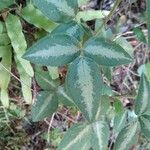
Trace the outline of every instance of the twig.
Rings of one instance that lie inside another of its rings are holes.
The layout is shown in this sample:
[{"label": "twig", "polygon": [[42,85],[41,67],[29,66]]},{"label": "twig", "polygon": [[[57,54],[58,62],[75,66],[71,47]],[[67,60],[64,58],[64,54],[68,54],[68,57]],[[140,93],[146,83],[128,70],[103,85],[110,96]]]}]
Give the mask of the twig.
[{"label": "twig", "polygon": [[116,1],[113,7],[108,15],[106,19],[103,23],[97,30],[94,34],[94,36],[98,35],[100,31],[101,31],[103,27],[112,16],[116,10],[116,9],[119,5],[121,1],[122,0],[116,0]]}]

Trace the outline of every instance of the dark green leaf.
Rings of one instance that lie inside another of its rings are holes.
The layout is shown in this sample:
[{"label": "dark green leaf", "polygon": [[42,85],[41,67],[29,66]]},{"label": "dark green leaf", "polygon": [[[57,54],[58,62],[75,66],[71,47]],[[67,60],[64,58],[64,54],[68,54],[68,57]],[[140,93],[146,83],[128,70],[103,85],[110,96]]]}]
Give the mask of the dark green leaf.
[{"label": "dark green leaf", "polygon": [[74,102],[73,101],[69,96],[65,90],[66,89],[62,86],[59,86],[57,91],[57,95],[59,102],[66,106],[75,106]]},{"label": "dark green leaf", "polygon": [[95,122],[91,124],[77,124],[70,128],[68,132],[65,134],[64,138],[60,144],[58,148],[58,150],[80,150],[87,150],[91,148],[92,148],[95,150],[106,150],[107,148],[109,136],[109,129],[107,123],[106,123],[103,121],[98,121],[100,122]]},{"label": "dark green leaf", "polygon": [[150,108],[149,109],[150,104],[150,82],[149,84],[148,80],[144,74],[142,74],[139,88],[138,93],[135,104],[135,111],[136,115],[140,115],[146,112],[148,108],[149,110]]},{"label": "dark green leaf", "polygon": [[16,57],[15,58],[16,63],[20,78],[21,82],[21,88],[24,99],[27,104],[32,104],[32,93],[31,89],[32,83],[32,77],[29,76],[24,69]]},{"label": "dark green leaf", "polygon": [[114,146],[114,150],[126,150],[130,149],[133,145],[137,143],[139,131],[139,126],[140,126],[138,121],[136,121],[138,120],[134,121],[128,125],[124,128],[122,129],[117,138]]},{"label": "dark green leaf", "polygon": [[138,39],[142,42],[147,43],[145,36],[142,30],[138,27],[137,27],[133,29],[134,34],[137,36],[137,40]]},{"label": "dark green leaf", "polygon": [[89,57],[95,60],[98,64],[102,65],[111,66],[121,65],[130,63],[132,60],[131,56],[119,45],[113,42],[105,40],[106,39],[98,38],[91,38],[89,41],[88,40],[84,46],[85,52],[85,56]]},{"label": "dark green leaf", "polygon": [[35,69],[36,67],[35,72],[35,78],[38,84],[42,89],[47,90],[51,90],[55,88],[59,85],[59,82],[56,80],[52,80],[52,78],[50,76],[48,71],[44,71],[42,67],[36,66]]},{"label": "dark green leaf", "polygon": [[55,34],[58,33],[56,34],[60,33],[64,33],[76,38],[77,39],[80,41],[81,41],[84,35],[84,31],[81,25],[74,21],[70,21],[72,22],[60,24],[55,30],[52,30],[54,31],[50,34]]},{"label": "dark green leaf", "polygon": [[67,75],[66,82],[67,93],[70,95],[74,102],[84,114],[88,121],[92,121],[95,119],[98,109],[100,101],[101,91],[101,89],[103,85],[100,74],[98,65],[90,59],[85,57],[80,57],[75,60],[74,61],[69,67]]},{"label": "dark green leaf", "polygon": [[80,53],[78,41],[74,38],[70,37],[69,35],[61,34],[58,34],[54,35],[49,35],[44,38],[40,40],[30,48],[29,49],[23,57],[23,58],[28,60],[32,62],[33,63],[43,65],[60,66],[69,63],[75,59],[79,54]]},{"label": "dark green leaf", "polygon": [[43,1],[39,0],[34,0],[34,3],[36,7],[42,11],[44,15],[53,20],[57,22],[67,22],[71,19],[73,19],[76,15],[78,8],[78,4],[77,0],[69,1],[71,0],[41,0]]},{"label": "dark green leaf", "polygon": [[35,103],[33,104],[32,109],[32,117],[33,121],[38,121],[42,120],[47,117],[48,117],[54,113],[57,109],[58,105],[58,101],[56,95],[50,91],[41,91],[43,92],[39,92],[38,96],[37,94],[37,99]]},{"label": "dark green leaf", "polygon": [[141,127],[141,131],[148,140],[150,140],[150,116],[146,115],[144,115],[140,117],[139,120]]}]

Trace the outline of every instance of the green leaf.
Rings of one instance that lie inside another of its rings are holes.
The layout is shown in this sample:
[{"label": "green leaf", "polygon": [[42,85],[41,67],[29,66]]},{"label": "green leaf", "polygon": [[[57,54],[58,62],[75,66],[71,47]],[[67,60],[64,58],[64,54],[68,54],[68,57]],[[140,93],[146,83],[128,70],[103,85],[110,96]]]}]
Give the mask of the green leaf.
[{"label": "green leaf", "polygon": [[70,1],[70,0],[42,0],[44,1],[38,0],[33,0],[36,7],[42,11],[44,15],[53,20],[57,22],[67,22],[75,17],[76,14],[78,9],[78,4],[77,0]]},{"label": "green leaf", "polygon": [[63,86],[59,86],[57,90],[57,95],[59,102],[60,103],[66,106],[75,106],[74,102],[73,101],[69,96],[65,90],[65,88]]},{"label": "green leaf", "polygon": [[53,80],[60,78],[59,77],[58,67],[54,67],[48,66],[48,68],[49,74]]},{"label": "green leaf", "polygon": [[3,46],[10,44],[10,40],[7,34],[8,33],[4,33],[0,34],[0,45]]},{"label": "green leaf", "polygon": [[30,48],[29,49],[23,57],[23,58],[28,60],[32,62],[33,63],[43,65],[59,66],[72,62],[79,54],[79,44],[77,40],[73,38],[68,35],[62,34],[57,34],[55,35],[49,35],[44,38],[40,40],[34,45]]},{"label": "green leaf", "polygon": [[20,63],[26,72],[29,76],[33,77],[34,74],[33,69],[31,65],[28,61],[24,60],[21,58],[22,56],[25,52],[27,48],[27,44],[23,33],[22,30],[22,26],[20,21],[18,17],[14,15],[10,14],[9,14],[5,21],[8,34],[9,37],[11,41],[12,46],[15,52],[17,58]]},{"label": "green leaf", "polygon": [[58,147],[58,150],[75,150],[79,149],[86,150],[90,149],[91,147],[95,150],[106,150],[108,145],[109,133],[109,129],[107,123],[106,123],[103,121],[98,121],[100,122],[95,122],[91,124],[77,124],[70,128],[68,132],[65,135],[63,139]]},{"label": "green leaf", "polygon": [[6,31],[6,27],[4,23],[4,22],[0,21],[0,34],[8,32]]},{"label": "green leaf", "polygon": [[110,107],[110,100],[108,96],[106,95],[102,96],[101,95],[100,101],[99,108],[96,115],[96,120],[98,120],[102,118],[106,115],[107,115],[108,112]]},{"label": "green leaf", "polygon": [[57,24],[54,22],[50,20],[45,16],[43,15],[41,11],[35,8],[32,4],[28,4],[25,8],[22,9],[21,15],[25,20],[31,24],[32,24],[39,28],[42,28],[47,31],[50,32],[57,27]]},{"label": "green leaf", "polygon": [[15,3],[15,0],[1,0],[0,3],[0,11],[6,8]]},{"label": "green leaf", "polygon": [[21,82],[21,88],[24,99],[27,104],[32,104],[32,93],[31,89],[32,83],[32,77],[28,75],[20,63],[17,58],[15,58],[17,66],[17,67],[19,74]]},{"label": "green leaf", "polygon": [[145,74],[149,81],[150,81],[150,62],[147,63],[142,65],[138,68],[138,71],[137,71],[140,76],[143,74]]},{"label": "green leaf", "polygon": [[98,19],[100,19],[104,18],[108,15],[109,11],[95,10],[85,10],[87,11],[82,11],[78,12],[77,17],[76,15],[76,19],[79,21],[82,20],[86,22],[87,21]]},{"label": "green leaf", "polygon": [[90,59],[85,57],[80,57],[73,61],[73,62],[69,67],[66,80],[66,85],[67,93],[70,95],[74,102],[83,113],[87,119],[88,121],[92,121],[95,119],[97,111],[99,106],[101,93],[101,89],[103,85],[100,74],[98,65]]},{"label": "green leaf", "polygon": [[133,145],[137,143],[139,131],[139,126],[140,126],[138,121],[136,121],[138,120],[134,121],[126,126],[126,127],[122,129],[117,138],[114,146],[114,150],[126,150],[130,149]]},{"label": "green leaf", "polygon": [[93,123],[91,129],[92,127],[93,132],[92,130],[91,143],[91,147],[95,150],[107,150],[108,146],[109,134],[109,129],[108,124],[104,121],[98,121],[100,122],[95,122]]},{"label": "green leaf", "polygon": [[52,90],[56,88],[59,84],[60,83],[56,81],[58,80],[52,80],[52,78],[50,76],[48,71],[44,71],[42,67],[36,66],[35,69],[35,77],[36,81],[40,87],[44,90]]},{"label": "green leaf", "polygon": [[142,30],[143,29],[138,28],[140,27],[135,27],[133,30],[133,31],[139,41],[140,40],[142,42],[147,43],[145,36]]},{"label": "green leaf", "polygon": [[84,30],[81,25],[74,21],[70,21],[72,22],[64,23],[60,24],[59,26],[55,28],[51,34],[55,34],[58,33],[56,34],[60,33],[64,33],[65,31],[65,34],[69,35],[76,38],[77,40],[81,41],[84,35]]},{"label": "green leaf", "polygon": [[141,131],[148,140],[150,140],[150,116],[146,115],[144,115],[140,117],[139,120],[141,127]]},{"label": "green leaf", "polygon": [[148,80],[144,74],[142,74],[139,88],[138,93],[135,104],[135,111],[136,115],[140,115],[146,112],[150,105],[150,82],[149,84]]},{"label": "green leaf", "polygon": [[113,67],[102,66],[102,70],[107,79],[111,82],[112,79]]},{"label": "green leaf", "polygon": [[116,43],[108,41],[104,39],[100,38],[91,38],[89,41],[88,40],[84,46],[85,52],[85,56],[89,57],[95,60],[98,64],[102,65],[111,66],[121,65],[130,63],[132,60],[131,56],[119,45],[116,44]]},{"label": "green leaf", "polygon": [[114,102],[114,104],[115,112],[118,113],[122,112],[124,109],[122,102],[118,99],[117,98]]},{"label": "green leaf", "polygon": [[118,37],[120,38],[115,39],[115,43],[119,44],[124,50],[132,56],[133,56],[134,49],[133,48],[131,44],[123,37]]},{"label": "green leaf", "polygon": [[32,109],[32,113],[31,111],[32,117],[32,118],[34,122],[42,120],[47,117],[48,117],[54,113],[57,109],[58,105],[57,97],[56,97],[55,93],[53,93],[50,91],[42,91],[38,93],[36,102],[33,104]]},{"label": "green leaf", "polygon": [[117,114],[116,115],[114,118],[113,123],[113,128],[116,134],[117,134],[125,127],[127,119],[127,112],[126,111],[122,111]]},{"label": "green leaf", "polygon": [[10,80],[11,65],[12,61],[12,56],[11,47],[9,46],[0,46],[0,58],[2,58],[2,61],[0,63],[0,81],[1,97],[1,101],[4,106],[7,107],[9,106],[9,100],[7,90]]}]

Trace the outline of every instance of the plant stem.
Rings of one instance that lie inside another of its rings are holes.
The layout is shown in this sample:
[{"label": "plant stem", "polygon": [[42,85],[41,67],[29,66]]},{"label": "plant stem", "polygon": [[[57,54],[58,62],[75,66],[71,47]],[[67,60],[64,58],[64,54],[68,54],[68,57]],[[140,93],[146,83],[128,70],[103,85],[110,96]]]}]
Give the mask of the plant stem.
[{"label": "plant stem", "polygon": [[109,20],[113,15],[115,13],[116,9],[119,5],[121,1],[122,0],[116,0],[114,5],[107,17],[106,20],[105,19],[103,23],[97,30],[96,32],[95,30],[94,36],[98,35],[100,31],[101,31],[103,27]]}]

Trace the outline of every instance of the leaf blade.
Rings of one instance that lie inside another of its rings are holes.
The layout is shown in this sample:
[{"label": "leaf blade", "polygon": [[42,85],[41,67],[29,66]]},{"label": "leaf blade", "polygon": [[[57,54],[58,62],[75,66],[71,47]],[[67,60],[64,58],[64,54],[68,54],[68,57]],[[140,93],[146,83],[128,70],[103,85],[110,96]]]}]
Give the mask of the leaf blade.
[{"label": "leaf blade", "polygon": [[30,48],[29,49],[23,57],[23,58],[28,60],[34,63],[42,65],[60,66],[71,62],[73,60],[79,55],[79,44],[77,40],[73,38],[68,35],[62,34],[58,34],[54,35],[49,35],[44,38],[40,40]]},{"label": "leaf blade", "polygon": [[138,138],[139,123],[136,119],[136,121],[134,121],[126,126],[126,127],[122,129],[117,138],[114,146],[114,150],[126,150],[130,148],[131,148],[131,146],[135,144],[137,142]]},{"label": "leaf blade", "polygon": [[55,22],[51,21],[45,16],[43,15],[41,11],[35,8],[32,4],[28,4],[24,9],[23,7],[21,14],[24,19],[28,22],[34,25],[39,28],[42,28],[47,31],[50,32],[57,27],[57,24]]},{"label": "leaf blade", "polygon": [[118,45],[115,43],[104,40],[106,39],[98,38],[92,38],[84,45],[85,55],[85,56],[90,57],[88,58],[94,59],[97,63],[101,65],[112,66],[121,65],[125,64],[130,63],[132,59],[130,55],[119,45]]},{"label": "leaf blade", "polygon": [[56,96],[55,97],[54,93],[51,93],[47,91],[41,91],[37,96],[37,101],[33,104],[31,114],[32,114],[32,118],[34,122],[39,121],[51,115],[56,111],[58,106],[58,102]]},{"label": "leaf blade", "polygon": [[99,70],[98,65],[90,59],[85,57],[81,57],[79,58],[78,58],[70,65],[67,76],[66,81],[66,85],[67,93],[69,93],[74,102],[83,113],[88,121],[91,121],[95,119],[98,109],[100,101],[101,91],[102,82]]},{"label": "leaf blade", "polygon": [[147,78],[144,74],[142,74],[139,88],[138,93],[135,104],[135,108],[134,108],[136,115],[140,115],[146,112],[148,108],[148,107],[150,104],[149,99],[150,101],[150,91],[149,93],[150,89],[150,85]]},{"label": "leaf blade", "polygon": [[53,20],[57,22],[66,22],[75,17],[76,13],[77,13],[78,5],[77,0],[72,1],[68,0],[56,0],[58,1],[52,0],[42,0],[44,1],[39,0],[35,0],[33,1],[35,6],[42,11],[44,15]]}]

